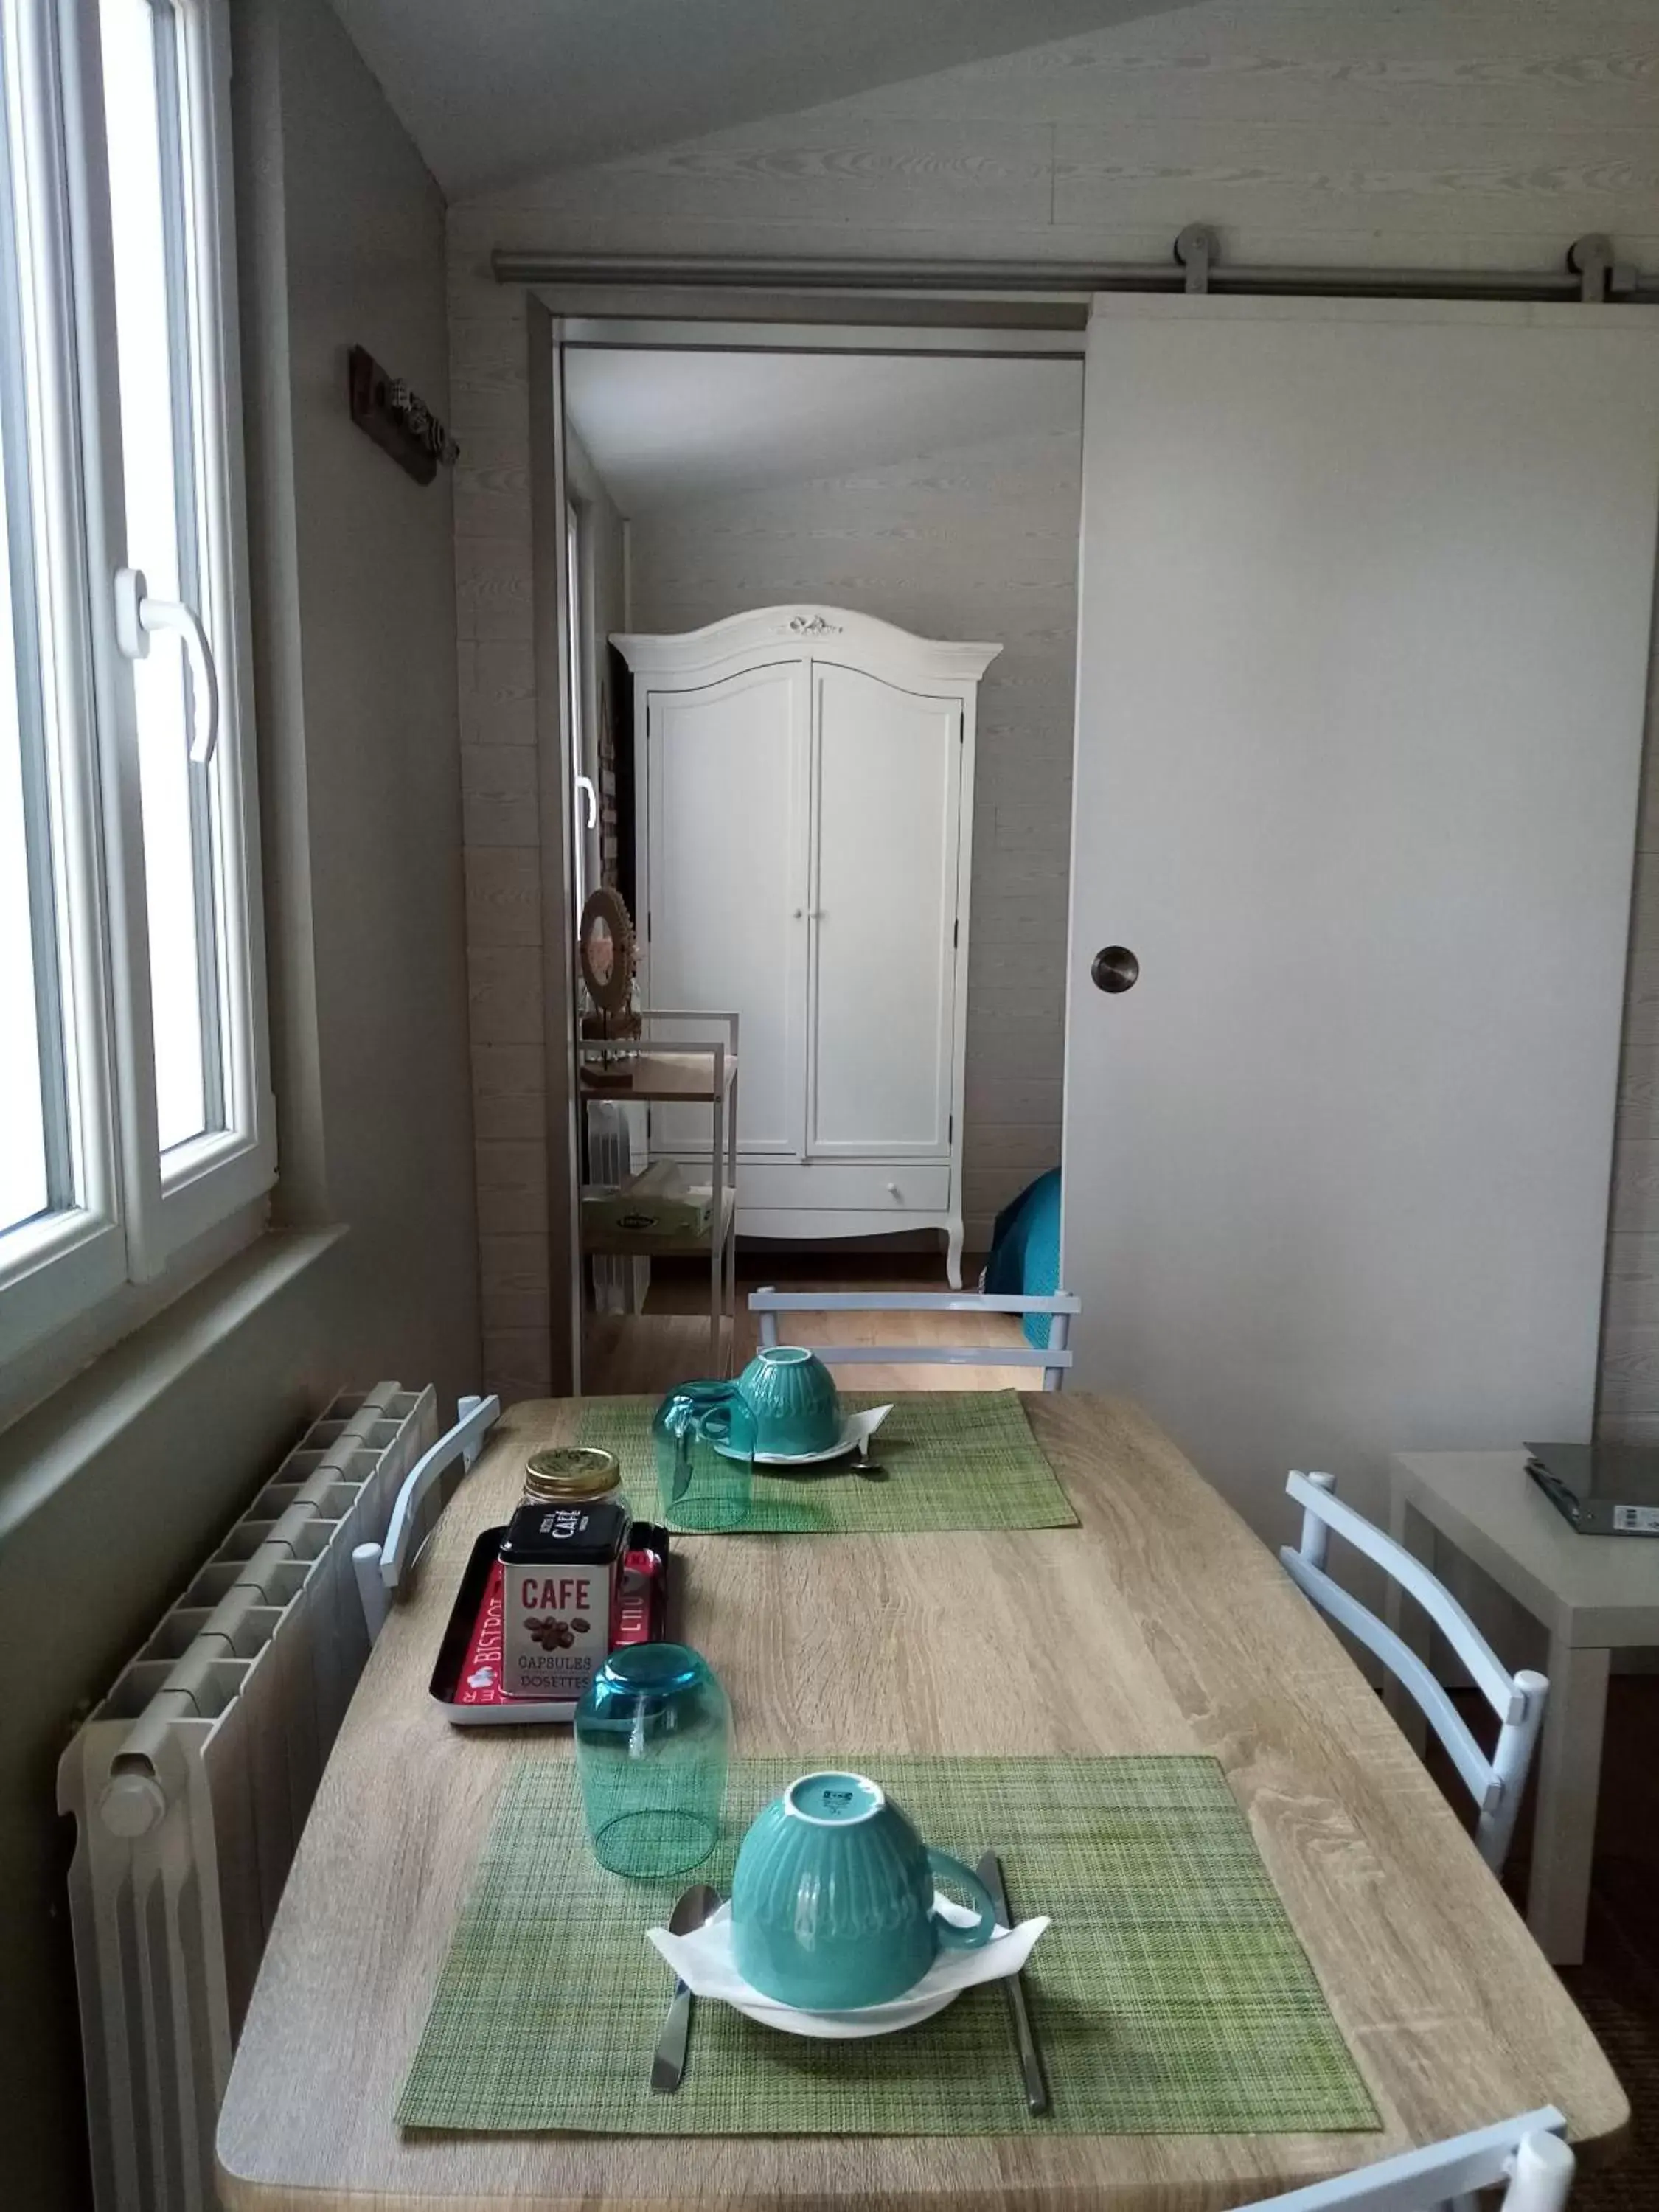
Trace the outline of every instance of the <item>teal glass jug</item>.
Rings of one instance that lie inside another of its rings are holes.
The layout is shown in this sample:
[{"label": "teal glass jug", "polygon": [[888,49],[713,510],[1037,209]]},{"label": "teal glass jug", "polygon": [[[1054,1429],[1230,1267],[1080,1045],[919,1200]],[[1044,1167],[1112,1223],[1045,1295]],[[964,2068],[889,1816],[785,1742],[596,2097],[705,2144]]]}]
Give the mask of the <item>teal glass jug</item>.
[{"label": "teal glass jug", "polygon": [[688,1382],[676,1387],[659,1407],[652,1429],[660,1516],[671,1528],[694,1533],[711,1533],[742,1528],[750,1516],[756,1419],[735,1382],[713,1379]]}]

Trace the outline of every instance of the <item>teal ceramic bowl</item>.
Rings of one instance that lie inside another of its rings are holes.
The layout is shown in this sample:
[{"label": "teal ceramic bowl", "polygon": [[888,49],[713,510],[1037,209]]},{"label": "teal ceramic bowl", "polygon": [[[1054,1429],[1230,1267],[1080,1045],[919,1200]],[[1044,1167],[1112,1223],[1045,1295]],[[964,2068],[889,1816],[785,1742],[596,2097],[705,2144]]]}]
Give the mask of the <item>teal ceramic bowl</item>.
[{"label": "teal ceramic bowl", "polygon": [[830,1450],[840,1437],[842,1420],[838,1395],[828,1368],[809,1350],[800,1347],[763,1346],[742,1373],[737,1387],[755,1417],[757,1427],[756,1451],[760,1454],[796,1456]]},{"label": "teal ceramic bowl", "polygon": [[[779,2002],[805,2009],[841,2011],[883,2003],[902,1996],[922,1978],[942,1948],[980,1948],[994,1932],[994,1909],[986,1888],[967,1867],[925,1844],[910,1822],[876,1783],[856,1774],[825,1771],[800,1778],[762,1811],[747,1832],[737,1861],[731,1907],[735,1961],[750,1985]],[[941,1919],[933,1911],[936,1881],[967,1899],[981,1917],[965,1928]]]}]

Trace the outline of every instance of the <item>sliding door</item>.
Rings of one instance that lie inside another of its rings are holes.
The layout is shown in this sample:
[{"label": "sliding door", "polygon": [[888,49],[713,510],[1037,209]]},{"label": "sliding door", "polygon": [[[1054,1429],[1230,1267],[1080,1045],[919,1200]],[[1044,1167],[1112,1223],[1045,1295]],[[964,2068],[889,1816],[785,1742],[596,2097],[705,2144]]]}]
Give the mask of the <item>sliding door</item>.
[{"label": "sliding door", "polygon": [[1659,491],[1659,337],[1651,313],[1626,308],[1175,299],[1098,302],[1089,338],[1065,1155],[1065,1268],[1084,1302],[1077,1380],[1136,1397],[1266,1530],[1291,1528],[1279,1491],[1290,1465],[1328,1467],[1373,1510],[1389,1451],[1587,1436],[1592,1413]]}]

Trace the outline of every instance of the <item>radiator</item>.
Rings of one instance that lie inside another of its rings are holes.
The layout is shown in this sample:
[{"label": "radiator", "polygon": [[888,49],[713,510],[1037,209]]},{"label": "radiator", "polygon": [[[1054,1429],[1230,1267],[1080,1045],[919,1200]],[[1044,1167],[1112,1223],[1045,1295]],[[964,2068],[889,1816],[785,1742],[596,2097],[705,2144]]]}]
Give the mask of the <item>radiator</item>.
[{"label": "radiator", "polygon": [[437,1435],[435,1395],[390,1383],[331,1402],[167,1613],[62,1757],[58,1804],[76,1824],[70,1892],[98,2212],[205,2212],[216,2204],[212,2138],[234,2045],[286,1875],[330,1750],[371,1645],[351,1553],[383,1536],[398,1489]]},{"label": "radiator", "polygon": [[[586,1111],[589,1179],[595,1187],[615,1189],[645,1165],[644,1114],[629,1102],[604,1101],[589,1103]],[[591,1256],[594,1310],[602,1313],[640,1313],[643,1309],[649,1285],[649,1259],[613,1255]]]}]

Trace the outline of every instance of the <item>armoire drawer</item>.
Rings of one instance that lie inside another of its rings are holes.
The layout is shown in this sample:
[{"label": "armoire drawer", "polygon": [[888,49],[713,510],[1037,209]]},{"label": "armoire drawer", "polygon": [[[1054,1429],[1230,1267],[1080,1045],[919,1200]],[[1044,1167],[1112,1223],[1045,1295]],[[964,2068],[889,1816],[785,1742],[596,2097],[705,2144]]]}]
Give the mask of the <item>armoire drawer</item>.
[{"label": "armoire drawer", "polygon": [[740,1162],[738,1168],[738,1200],[744,1207],[939,1212],[946,1210],[950,1203],[951,1169],[948,1163],[872,1164],[860,1161],[789,1162]]}]

